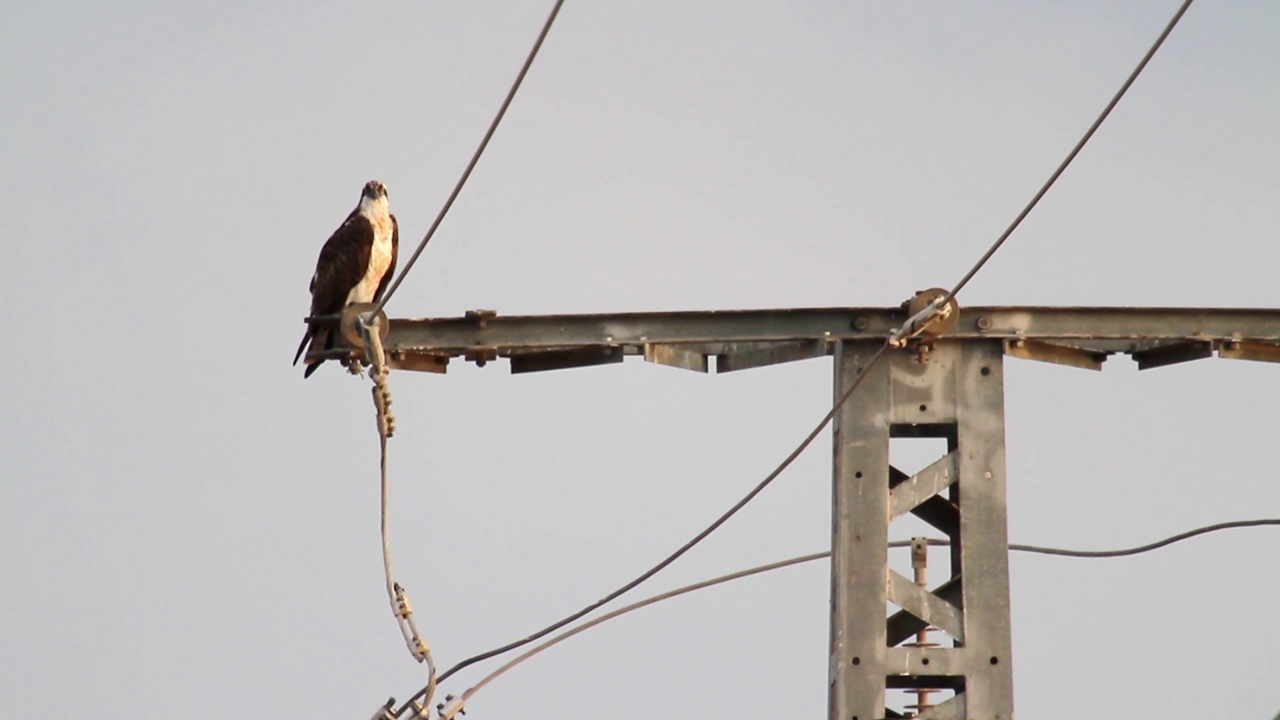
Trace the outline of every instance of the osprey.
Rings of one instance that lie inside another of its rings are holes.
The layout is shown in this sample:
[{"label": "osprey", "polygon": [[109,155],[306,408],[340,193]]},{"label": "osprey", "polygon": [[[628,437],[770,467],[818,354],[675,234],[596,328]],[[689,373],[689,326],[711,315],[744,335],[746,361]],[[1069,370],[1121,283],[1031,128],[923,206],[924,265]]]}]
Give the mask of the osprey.
[{"label": "osprey", "polygon": [[[323,246],[310,285],[312,297],[310,316],[338,315],[348,304],[378,302],[395,272],[398,250],[398,226],[395,216],[390,213],[387,189],[381,182],[374,180],[365,184],[359,203]],[[335,327],[331,324],[310,323],[295,355],[294,366],[309,343],[314,349],[332,349]],[[309,377],[324,360],[320,359],[307,364],[303,377]]]}]

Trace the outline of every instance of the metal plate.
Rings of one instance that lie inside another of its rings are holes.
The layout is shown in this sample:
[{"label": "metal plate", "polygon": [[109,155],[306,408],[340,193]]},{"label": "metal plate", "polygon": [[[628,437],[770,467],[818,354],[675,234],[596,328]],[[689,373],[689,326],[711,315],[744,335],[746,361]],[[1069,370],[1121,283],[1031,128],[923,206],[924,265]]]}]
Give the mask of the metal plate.
[{"label": "metal plate", "polygon": [[[346,341],[354,347],[363,348],[364,344],[363,334],[360,327],[360,316],[372,311],[376,306],[371,303],[355,303],[344,308],[340,322],[341,332]],[[384,311],[379,311],[376,320],[380,339],[385,346],[390,329],[390,323]]]},{"label": "metal plate", "polygon": [[[954,298],[950,298],[944,307],[951,311],[945,317],[937,316],[921,330],[921,335],[937,336],[949,332],[958,324],[960,315],[959,307]],[[917,293],[908,306],[908,316],[914,316],[936,300],[946,295],[947,291],[941,288],[932,288]]]}]

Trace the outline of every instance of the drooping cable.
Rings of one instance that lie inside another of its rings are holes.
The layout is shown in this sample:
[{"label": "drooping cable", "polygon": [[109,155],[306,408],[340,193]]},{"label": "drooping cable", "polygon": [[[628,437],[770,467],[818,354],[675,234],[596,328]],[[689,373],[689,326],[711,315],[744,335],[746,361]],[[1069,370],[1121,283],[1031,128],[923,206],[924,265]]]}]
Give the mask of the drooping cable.
[{"label": "drooping cable", "polygon": [[[789,466],[811,444],[848,400],[868,372],[883,356],[890,346],[886,344],[874,354],[861,374],[802,443],[772,472],[737,503],[704,530],[652,568],[603,598],[525,638],[465,659],[441,674],[439,680],[443,681],[458,671],[475,663],[510,651],[531,643],[580,618],[629,591],[662,570],[708,536],[753,499]],[[1088,142],[1151,59],[1194,0],[1186,0],[1122,86],[1073,149],[1027,205],[978,261],[947,294],[933,303],[934,309],[941,309],[977,274],[1029,214]],[[402,274],[402,278],[419,254],[439,221],[439,217]],[[544,35],[559,7],[559,2],[542,34]],[[908,323],[894,335],[905,336]],[[390,289],[395,291],[400,279]]]},{"label": "drooping cable", "polygon": [[429,704],[437,684],[437,673],[430,647],[423,639],[417,627],[407,593],[394,579],[391,556],[389,521],[389,481],[387,444],[395,429],[395,418],[391,408],[391,393],[388,380],[389,373],[381,341],[378,315],[373,315],[374,319],[371,325],[364,316],[358,320],[366,351],[366,357],[371,363],[369,374],[373,382],[372,395],[377,414],[377,423],[380,441],[381,503],[381,536],[385,583],[390,604],[409,651],[416,661],[427,664],[428,684],[418,695],[424,697],[423,706]]},{"label": "drooping cable", "polygon": [[[835,405],[814,431],[777,469],[709,527],[656,566],[621,588],[577,612],[525,638],[466,659],[451,668],[440,676],[442,681],[461,669],[475,663],[520,647],[536,640],[583,616],[637,586],[667,566],[703,539],[749,502],[799,456],[825,427],[847,400],[859,383],[855,383]],[[1118,91],[1064,160],[1013,221],[976,263],[947,294],[934,303],[934,308],[943,308],[951,298],[958,294],[1014,232],[1088,142],[1151,59],[1194,0],[1186,0],[1181,7]],[[888,346],[886,345],[869,361],[867,371],[879,360]]]},{"label": "drooping cable", "polygon": [[[830,551],[810,554],[738,571],[662,593],[617,609],[574,627],[536,646],[491,672],[463,693],[458,702],[459,706],[472,697],[481,689],[512,668],[563,641],[603,623],[634,611],[692,592],[746,577],[830,557]],[[1078,558],[1110,558],[1131,556],[1159,549],[1187,539],[1223,530],[1263,526],[1280,526],[1280,518],[1225,522],[1193,529],[1155,542],[1133,548],[1097,551],[1075,550],[1020,544],[1009,544],[1010,552],[1022,552]],[[912,546],[910,540],[889,542],[889,548],[903,548]],[[930,546],[950,546],[949,540],[932,538],[927,541]]]},{"label": "drooping cable", "polygon": [[551,28],[565,0],[556,0],[534,44],[499,109],[461,176],[421,241],[397,277],[374,309],[373,314],[377,315],[395,293],[433,236],[469,178],[513,100]]},{"label": "drooping cable", "polygon": [[1089,141],[1140,74],[1192,4],[1193,0],[1185,0],[1181,6],[1123,84],[1093,123],[1052,174],[1007,228],[974,265],[948,293],[937,303],[940,307],[957,294],[974,277],[999,249],[1035,207]]},{"label": "drooping cable", "polygon": [[1132,556],[1156,550],[1190,538],[1223,530],[1265,526],[1280,526],[1280,518],[1268,518],[1225,522],[1197,528],[1174,535],[1167,538],[1144,545],[1123,549],[1093,551],[1064,549],[1033,545],[1019,544],[1010,544],[1011,551],[1077,558],[1111,558]]},{"label": "drooping cable", "polygon": [[750,502],[790,466],[812,443],[836,415],[889,347],[883,344],[871,357],[862,371],[823,418],[792,452],[759,483],[729,509],[690,540],[647,571],[600,599],[572,614],[524,638],[465,659],[442,673],[438,679],[442,682],[458,671],[475,663],[529,644],[582,617],[636,587],[668,566],[712,533]]},{"label": "drooping cable", "polygon": [[636,602],[609,612],[559,634],[509,661],[486,676],[463,693],[460,699],[464,703],[485,686],[509,670],[549,648],[593,627],[636,610],[682,595],[731,581],[770,571],[820,559],[829,556],[830,552],[821,552],[772,563],[732,573],[679,588]]}]

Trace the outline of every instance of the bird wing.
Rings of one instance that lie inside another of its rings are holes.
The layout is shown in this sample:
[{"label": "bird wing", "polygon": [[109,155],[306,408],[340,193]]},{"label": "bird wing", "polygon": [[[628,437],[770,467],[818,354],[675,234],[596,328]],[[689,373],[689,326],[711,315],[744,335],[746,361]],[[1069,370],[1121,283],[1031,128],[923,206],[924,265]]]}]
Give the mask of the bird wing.
[{"label": "bird wing", "polygon": [[[350,290],[359,283],[369,264],[373,240],[373,226],[360,214],[357,207],[323,245],[309,287],[312,297],[310,315],[315,316],[336,314],[342,310]],[[333,336],[330,328],[311,323],[308,327],[295,354],[294,362],[295,366],[309,342],[313,340],[320,341],[325,349],[331,349],[333,342]],[[305,376],[309,376],[320,365],[318,361],[308,365]]]},{"label": "bird wing", "polygon": [[336,314],[342,310],[350,290],[358,284],[368,268],[373,240],[373,228],[366,218],[354,211],[331,236],[322,248],[310,286],[312,296],[311,315]]}]

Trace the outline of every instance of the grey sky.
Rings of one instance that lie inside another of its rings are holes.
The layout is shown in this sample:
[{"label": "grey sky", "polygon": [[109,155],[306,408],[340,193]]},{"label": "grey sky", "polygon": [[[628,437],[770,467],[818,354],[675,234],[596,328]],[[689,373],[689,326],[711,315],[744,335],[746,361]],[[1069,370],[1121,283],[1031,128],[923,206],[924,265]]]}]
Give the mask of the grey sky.
[{"label": "grey sky", "polygon": [[[317,251],[372,177],[386,181],[406,246],[421,237],[505,92],[550,3],[7,3],[0,11],[0,197],[0,297],[9,319],[0,396],[1,717],[71,711],[109,718],[368,717],[387,696],[407,697],[423,678],[403,647],[383,594],[377,530],[377,442],[367,383],[327,366],[306,383],[291,365]],[[388,310],[392,317],[455,315],[481,306],[509,314],[825,305],[894,306],[920,288],[952,284],[1004,227],[1095,116],[1175,9],[1172,2],[568,2],[526,84],[462,198]],[[829,360],[710,377],[635,363],[513,378],[503,364],[391,376],[400,429],[391,446],[396,564],[442,666],[528,632],[600,596],[673,550],[757,482],[820,418],[831,398]],[[1280,5],[1262,2],[1198,3],[1076,164],[961,299],[962,304],[1274,306],[1280,220]],[[1140,374],[1121,357],[1100,374],[1009,360],[1007,394],[1011,539],[1087,549],[1129,545],[1223,519],[1280,515],[1280,486],[1272,477],[1280,367],[1214,359]],[[1131,560],[1013,559],[1016,706],[1021,717],[1270,717],[1280,706],[1275,680],[1280,633],[1266,608],[1280,591],[1275,531],[1252,530],[1206,538]],[[477,696],[467,717],[821,717],[825,713],[828,571],[817,565],[777,572],[675,601],[595,630],[523,666]],[[751,507],[636,597],[729,570],[828,547],[830,458],[825,437]]]}]

